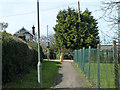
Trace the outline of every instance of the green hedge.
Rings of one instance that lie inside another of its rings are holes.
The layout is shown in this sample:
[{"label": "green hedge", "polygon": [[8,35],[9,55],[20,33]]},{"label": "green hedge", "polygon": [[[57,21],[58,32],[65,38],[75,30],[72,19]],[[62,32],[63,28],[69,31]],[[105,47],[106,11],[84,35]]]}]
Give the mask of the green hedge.
[{"label": "green hedge", "polygon": [[73,53],[69,52],[71,53],[64,53],[63,56],[64,54],[64,59],[71,59],[72,61],[73,57]]},{"label": "green hedge", "polygon": [[[28,43],[28,44],[24,41],[16,37],[14,37],[11,35],[5,32],[3,32],[2,35],[2,42],[3,40],[2,45],[2,80],[3,84],[4,84],[13,80],[17,78],[15,77],[17,77],[25,73],[31,72],[30,71],[30,70],[37,67],[38,58],[37,55],[38,57],[37,48],[37,43],[34,43],[34,46],[33,43]],[[42,49],[40,50],[42,51]],[[40,53],[42,54],[44,53]]]},{"label": "green hedge", "polygon": [[[63,59],[71,59],[72,61],[73,57],[73,53],[72,52],[68,53],[69,52],[64,52],[63,55]],[[58,53],[56,56],[57,59],[60,59],[61,53]]]}]

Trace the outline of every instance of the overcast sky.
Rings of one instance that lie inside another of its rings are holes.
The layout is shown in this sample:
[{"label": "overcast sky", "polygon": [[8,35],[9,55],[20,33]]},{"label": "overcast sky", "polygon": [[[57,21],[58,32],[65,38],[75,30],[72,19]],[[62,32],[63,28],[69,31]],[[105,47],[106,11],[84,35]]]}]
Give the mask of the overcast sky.
[{"label": "overcast sky", "polygon": [[[0,22],[3,22],[8,23],[8,28],[5,30],[8,32],[12,34],[13,34],[17,31],[23,27],[30,31],[32,30],[32,26],[35,25],[36,29],[36,33],[37,31],[37,25],[36,8],[36,4],[37,0],[0,0]],[[67,6],[77,9],[77,1],[79,0],[40,0],[40,17],[41,35],[46,35],[47,28],[47,24],[48,26],[49,34],[54,34],[53,26],[54,27],[56,23],[56,17],[60,9],[61,10],[66,9],[69,7]],[[102,0],[80,0],[80,9],[82,12],[87,8],[91,11],[94,18],[98,19],[103,13],[100,11],[99,10],[102,5],[100,1]],[[105,23],[102,19],[98,21],[98,29],[101,30],[105,31],[109,28],[107,28],[107,23]],[[101,37],[101,32],[100,35]],[[104,22],[104,26],[103,24]],[[97,10],[99,11],[96,11]]]}]

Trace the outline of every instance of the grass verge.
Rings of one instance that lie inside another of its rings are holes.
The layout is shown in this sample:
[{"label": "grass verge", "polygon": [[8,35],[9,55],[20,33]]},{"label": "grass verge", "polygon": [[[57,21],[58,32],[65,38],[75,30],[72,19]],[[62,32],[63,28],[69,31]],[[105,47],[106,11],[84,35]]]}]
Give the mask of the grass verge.
[{"label": "grass verge", "polygon": [[[115,88],[115,80],[114,75],[115,77],[114,70],[114,64],[112,63],[100,63],[99,72],[100,77],[99,75],[100,79],[100,87],[103,88]],[[89,73],[88,71],[88,63],[84,63],[84,73],[88,78],[88,72],[89,74],[90,76],[89,75],[90,79],[89,79],[93,86],[94,85],[96,88],[98,83],[98,81],[97,83],[98,77],[98,68],[97,63],[90,63],[90,71]],[[80,65],[82,69],[83,67],[83,66],[79,64],[79,67]],[[120,78],[120,74],[119,72],[119,76]],[[119,81],[120,83],[120,79],[119,77]],[[120,84],[119,82],[119,86],[120,88]],[[118,65],[120,66],[120,64]],[[119,68],[120,71],[120,67]]]},{"label": "grass verge", "polygon": [[77,64],[73,62],[73,66],[76,68],[77,72],[79,72],[84,78],[89,87],[89,88],[93,88],[93,87],[89,82],[86,77],[82,71],[83,70],[80,70]]},{"label": "grass verge", "polygon": [[[43,61],[42,66],[42,81],[43,79],[42,83],[43,81],[42,88],[52,88],[55,81],[56,77],[58,73],[59,67],[60,69],[60,65],[61,63],[60,62],[48,61]],[[39,85],[37,81],[37,70],[31,70],[31,72],[22,76],[18,78],[12,82],[10,83],[8,83],[2,87],[5,88],[39,88]]]}]

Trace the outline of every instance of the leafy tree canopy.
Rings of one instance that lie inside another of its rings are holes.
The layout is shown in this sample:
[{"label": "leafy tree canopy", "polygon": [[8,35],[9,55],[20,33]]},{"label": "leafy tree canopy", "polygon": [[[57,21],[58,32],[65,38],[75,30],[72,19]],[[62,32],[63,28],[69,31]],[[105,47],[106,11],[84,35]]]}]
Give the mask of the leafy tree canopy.
[{"label": "leafy tree canopy", "polygon": [[79,49],[83,47],[84,47],[88,48],[89,46],[89,45],[93,47],[96,47],[99,42],[99,41],[97,22],[93,17],[92,15],[91,17],[91,12],[87,9],[82,13],[80,15],[81,20],[78,19],[78,13],[75,9],[69,8],[66,10],[60,10],[57,16],[57,20],[56,21],[57,23],[54,28],[55,34],[54,34],[56,46],[63,49],[65,48],[68,49],[73,49],[71,50]]}]

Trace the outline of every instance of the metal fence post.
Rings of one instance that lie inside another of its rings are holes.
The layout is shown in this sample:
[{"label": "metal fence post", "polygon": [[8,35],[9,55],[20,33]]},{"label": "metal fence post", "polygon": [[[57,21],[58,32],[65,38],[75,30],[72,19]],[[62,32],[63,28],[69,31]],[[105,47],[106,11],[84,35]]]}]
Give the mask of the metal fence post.
[{"label": "metal fence post", "polygon": [[74,52],[74,61],[76,64],[76,57],[77,59],[76,54],[76,49]]},{"label": "metal fence post", "polygon": [[82,71],[82,49],[80,49],[80,67]]},{"label": "metal fence post", "polygon": [[77,66],[78,64],[78,49],[77,51]]},{"label": "metal fence post", "polygon": [[97,87],[100,88],[100,44],[98,44],[97,47],[97,71],[98,69],[97,76],[98,76],[97,79]]},{"label": "metal fence post", "polygon": [[90,60],[91,52],[91,46],[89,46],[89,52],[88,56],[89,54],[88,59],[88,79],[90,79],[90,62],[91,58]]},{"label": "metal fence post", "polygon": [[84,56],[85,52],[84,54],[85,47],[83,47],[83,67],[82,65],[83,69],[83,73],[84,71],[84,61],[85,57],[84,59],[85,54]]},{"label": "metal fence post", "polygon": [[113,55],[114,67],[114,73],[115,77],[114,75],[115,81],[115,88],[119,88],[119,79],[118,66],[118,62],[117,53],[116,42],[117,41],[113,40]]},{"label": "metal fence post", "polygon": [[75,49],[73,52],[73,60],[75,63]]}]

